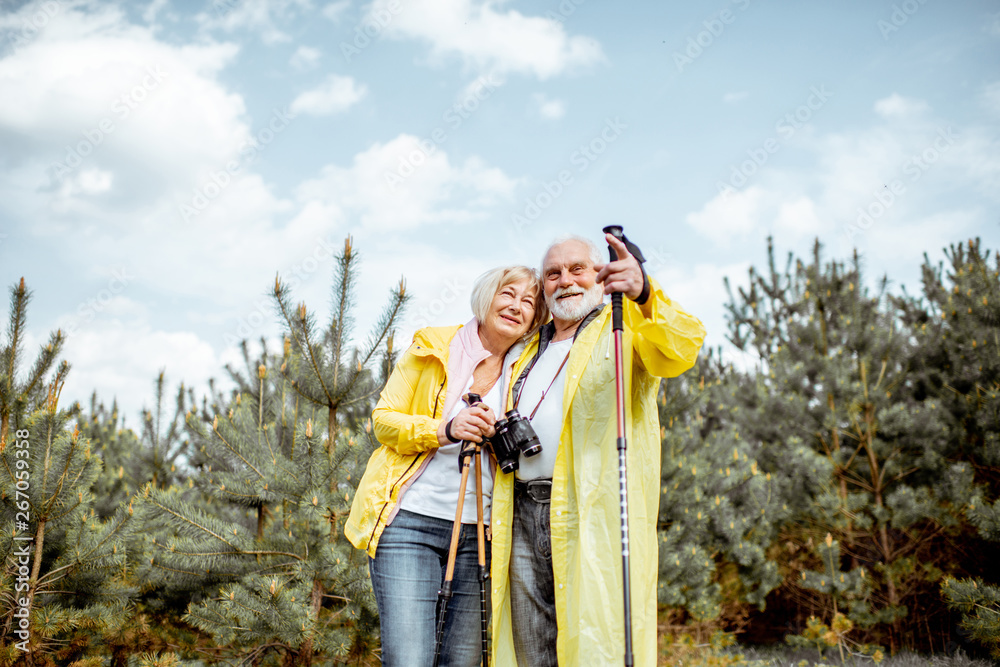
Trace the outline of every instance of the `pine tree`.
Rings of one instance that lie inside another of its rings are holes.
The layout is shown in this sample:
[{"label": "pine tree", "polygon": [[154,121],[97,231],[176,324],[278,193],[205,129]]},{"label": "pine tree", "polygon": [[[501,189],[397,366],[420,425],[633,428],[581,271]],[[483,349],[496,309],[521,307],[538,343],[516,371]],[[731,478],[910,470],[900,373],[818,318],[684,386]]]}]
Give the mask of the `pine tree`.
[{"label": "pine tree", "polygon": [[104,519],[113,514],[120,503],[130,497],[147,479],[137,485],[132,473],[133,460],[130,454],[140,450],[140,440],[131,429],[125,427],[124,420],[118,412],[117,402],[113,402],[110,408],[101,403],[95,391],[92,395],[88,414],[80,414],[77,425],[81,435],[90,441],[93,449],[103,462],[103,469],[92,489],[95,496],[95,510],[99,518]]},{"label": "pine tree", "polygon": [[[335,313],[328,328],[319,335],[304,303],[292,311],[288,289],[276,279],[275,299],[289,329],[280,357],[264,351],[254,366],[244,344],[244,360],[253,373],[227,368],[239,391],[226,408],[206,421],[189,410],[187,424],[193,447],[193,461],[201,468],[192,488],[147,489],[147,502],[164,521],[152,539],[151,567],[159,572],[160,582],[202,582],[219,588],[203,601],[189,605],[187,620],[215,637],[220,644],[248,648],[238,653],[244,660],[261,660],[269,651],[278,654],[284,664],[311,664],[321,656],[341,656],[361,650],[377,622],[364,559],[339,533],[338,519],[346,515],[367,459],[375,445],[367,418],[387,371],[375,376],[370,368],[377,359],[384,369],[392,366],[391,330],[406,298],[401,288],[394,292],[380,322],[361,349],[350,348],[352,290],[357,257],[348,238],[335,281]],[[212,501],[198,506],[196,493],[205,492]]]},{"label": "pine tree", "polygon": [[[292,354],[291,364],[282,370],[292,381],[292,387],[301,397],[326,411],[327,441],[335,442],[339,422],[346,419],[350,427],[356,427],[370,416],[372,399],[377,395],[392,369],[392,332],[407,300],[405,283],[401,280],[363,344],[354,348],[350,346],[353,327],[356,276],[359,257],[349,236],[345,241],[343,253],[337,256],[338,264],[333,287],[331,319],[325,329],[318,331],[315,318],[303,304],[293,309],[289,288],[276,279],[273,295],[285,324]],[[387,352],[381,365],[382,378],[373,378],[369,370],[384,345]]]},{"label": "pine tree", "polygon": [[188,443],[184,431],[186,404],[195,402],[182,383],[176,393],[174,415],[166,424],[165,391],[165,374],[161,370],[154,384],[155,404],[153,410],[143,409],[141,416],[142,431],[140,436],[125,426],[125,418],[119,414],[116,401],[109,409],[99,402],[95,391],[91,398],[89,414],[80,416],[78,426],[83,434],[88,437],[103,462],[104,471],[95,484],[94,491],[97,498],[97,513],[102,519],[112,513],[119,503],[127,499],[149,482],[161,489],[182,481],[181,463],[188,454]]},{"label": "pine tree", "polygon": [[[214,503],[199,511],[181,489],[148,489],[148,501],[174,529],[170,538],[154,537],[152,564],[171,577],[206,583],[214,580],[223,583],[218,594],[188,608],[188,621],[215,636],[219,644],[252,648],[242,655],[247,659],[257,659],[266,651],[281,651],[285,664],[311,664],[316,654],[343,655],[354,644],[347,623],[371,615],[364,571],[349,567],[349,548],[330,539],[330,515],[348,502],[350,495],[330,480],[337,474],[318,431],[314,432],[311,420],[302,419],[298,430],[280,428],[283,378],[269,384],[267,368],[260,366],[257,392],[238,395],[227,414],[216,417],[210,426],[189,419],[193,440],[208,463],[201,481],[217,503],[244,510],[220,513]],[[361,448],[350,442],[333,454],[337,465]]]},{"label": "pine tree", "polygon": [[[822,261],[817,240],[811,262],[793,261],[791,254],[783,272],[775,267],[773,247],[769,242],[769,267],[763,275],[751,269],[749,286],[732,297],[729,306],[731,340],[740,350],[754,352],[761,362],[757,375],[763,392],[742,394],[742,432],[761,445],[760,464],[774,476],[784,502],[792,509],[791,520],[784,524],[778,542],[785,546],[783,594],[809,613],[830,622],[846,602],[848,617],[874,641],[888,643],[893,652],[922,634],[906,631],[904,620],[916,601],[932,596],[938,581],[953,566],[949,560],[961,532],[951,507],[966,496],[967,467],[947,458],[948,416],[939,402],[919,398],[911,368],[917,351],[914,337],[884,279],[874,295],[866,286],[857,254],[849,264]],[[841,560],[830,570],[826,534],[836,541]],[[864,586],[856,585],[861,576],[868,579]]]},{"label": "pine tree", "polygon": [[[28,374],[22,381],[17,377],[21,369],[28,307],[32,297],[22,277],[18,286],[11,289],[9,322],[6,341],[0,350],[0,452],[4,451],[6,444],[11,438],[11,431],[21,430],[23,421],[46,401],[44,378],[52,369],[61,351],[65,338],[60,330],[52,333],[47,344],[42,349]],[[63,379],[68,371],[68,365],[64,363],[58,368],[56,380]]]},{"label": "pine tree", "polygon": [[768,559],[765,551],[775,537],[775,525],[785,513],[772,487],[771,475],[760,472],[753,443],[743,438],[729,410],[735,393],[742,390],[741,378],[711,350],[690,373],[662,385],[660,398],[662,433],[662,480],[659,519],[660,546],[659,601],[671,607],[683,607],[695,622],[719,618],[729,628],[739,630],[746,618],[745,604],[763,605],[765,597],[780,581],[776,564]]},{"label": "pine tree", "polygon": [[[942,403],[952,418],[948,456],[966,464],[964,481],[966,518],[986,542],[1000,543],[1000,258],[995,253],[990,267],[990,251],[983,251],[979,239],[963,244],[952,245],[945,253],[950,268],[946,274],[942,264],[935,266],[926,258],[923,269],[925,300],[906,300],[907,315],[921,341],[924,354],[917,366],[919,391]],[[995,658],[1000,658],[1000,576],[996,576],[995,563],[984,553],[982,558],[970,564],[973,576],[946,579],[940,589],[948,605],[963,614],[962,625],[971,638],[989,649]]]},{"label": "pine tree", "polygon": [[89,633],[103,634],[120,628],[124,610],[136,589],[126,560],[129,535],[136,525],[132,505],[121,504],[114,514],[104,521],[95,516],[95,500],[90,489],[101,470],[101,460],[92,453],[89,443],[71,423],[78,408],[60,410],[59,397],[70,365],[63,361],[50,380],[45,377],[58,356],[63,338],[58,331],[50,337],[50,344],[42,349],[24,385],[16,382],[30,296],[22,281],[12,292],[9,337],[3,349],[4,370],[2,403],[7,407],[5,445],[0,455],[0,554],[3,558],[2,588],[4,637],[16,638],[0,654],[0,662],[33,665],[73,655],[73,643],[86,642]]}]

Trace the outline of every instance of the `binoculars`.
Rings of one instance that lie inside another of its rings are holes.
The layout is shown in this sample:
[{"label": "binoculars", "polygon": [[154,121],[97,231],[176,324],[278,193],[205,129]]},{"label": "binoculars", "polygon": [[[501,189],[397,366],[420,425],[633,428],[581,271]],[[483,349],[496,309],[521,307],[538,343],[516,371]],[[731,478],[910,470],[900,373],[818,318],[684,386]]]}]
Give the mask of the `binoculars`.
[{"label": "binoculars", "polygon": [[[529,420],[520,415],[515,408],[507,412],[506,417],[495,422],[495,435],[486,440],[494,455],[502,472],[509,473],[516,471],[519,466],[519,456],[523,454],[528,457],[534,456],[541,452],[541,447],[538,437]],[[470,392],[463,400],[470,406],[482,401],[480,396]]]}]

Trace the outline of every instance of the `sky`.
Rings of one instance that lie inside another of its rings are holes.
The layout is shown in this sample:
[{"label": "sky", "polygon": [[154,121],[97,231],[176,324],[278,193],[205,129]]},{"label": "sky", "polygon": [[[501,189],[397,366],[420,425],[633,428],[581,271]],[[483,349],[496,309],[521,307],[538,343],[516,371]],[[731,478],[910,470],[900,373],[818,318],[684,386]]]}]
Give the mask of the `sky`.
[{"label": "sky", "polygon": [[264,337],[276,352],[283,333],[269,296],[278,275],[322,322],[329,318],[335,257],[350,235],[361,262],[353,313],[361,340],[401,278],[412,299],[396,337],[405,344],[417,327],[467,322],[472,283],[483,271],[504,264],[538,265],[548,244],[561,235],[580,234],[603,244],[600,228],[615,223],[646,253],[648,270],[681,307],[704,320],[710,346],[726,346],[724,277],[744,285],[749,266],[764,267],[771,235],[779,255],[808,255],[817,237],[828,259],[848,259],[857,248],[871,283],[888,274],[894,289],[917,293],[924,252],[937,263],[948,245],[979,236],[987,248],[1000,248],[1000,1],[846,0],[835,3],[747,0],[656,2],[425,0],[224,0],[124,2],[0,0],[0,278],[8,291],[22,276],[33,295],[29,316],[28,359],[57,327],[67,335],[63,356],[73,365],[62,401],[116,400],[130,424],[154,401],[153,382],[162,369],[171,388],[182,382],[199,392],[239,358],[238,341]]}]

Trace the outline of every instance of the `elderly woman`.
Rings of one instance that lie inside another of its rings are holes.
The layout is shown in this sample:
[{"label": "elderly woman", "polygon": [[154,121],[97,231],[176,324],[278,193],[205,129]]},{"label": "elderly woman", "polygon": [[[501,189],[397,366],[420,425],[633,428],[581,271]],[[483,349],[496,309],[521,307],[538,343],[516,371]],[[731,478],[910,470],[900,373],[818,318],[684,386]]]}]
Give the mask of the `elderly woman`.
[{"label": "elderly woman", "polygon": [[[373,413],[374,430],[381,446],[371,455],[344,531],[354,547],[367,550],[372,581],[380,616],[383,665],[430,665],[433,660],[438,592],[442,585],[457,507],[460,487],[459,452],[462,440],[480,442],[494,433],[493,426],[501,411],[512,364],[518,357],[509,351],[548,318],[540,283],[533,269],[518,267],[498,268],[481,276],[474,286],[471,300],[474,317],[466,326],[430,327],[417,331],[412,344],[394,370]],[[461,533],[439,665],[478,665],[480,656],[480,617],[475,479],[466,484]],[[489,526],[489,506],[493,481],[493,465],[484,465],[481,478],[485,525]],[[482,403],[467,407],[461,398],[469,392],[480,394]]]}]

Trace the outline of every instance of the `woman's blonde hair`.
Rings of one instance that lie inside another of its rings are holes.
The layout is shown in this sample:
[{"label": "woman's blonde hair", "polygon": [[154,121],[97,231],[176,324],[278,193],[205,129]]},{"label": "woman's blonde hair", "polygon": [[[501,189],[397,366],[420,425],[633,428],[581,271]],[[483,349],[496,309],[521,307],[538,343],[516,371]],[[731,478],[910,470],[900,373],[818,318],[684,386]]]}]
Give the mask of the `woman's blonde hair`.
[{"label": "woman's blonde hair", "polygon": [[481,322],[488,316],[490,306],[497,293],[508,285],[526,280],[530,281],[535,297],[535,306],[534,315],[525,336],[532,334],[539,327],[548,320],[549,313],[546,305],[541,281],[536,271],[526,266],[510,266],[492,269],[478,277],[473,287],[471,297],[471,308],[477,320]]}]

